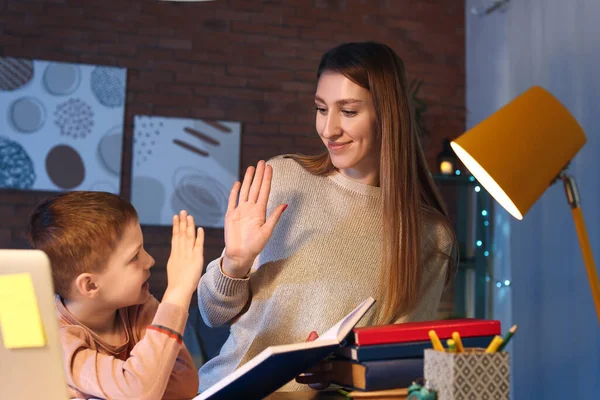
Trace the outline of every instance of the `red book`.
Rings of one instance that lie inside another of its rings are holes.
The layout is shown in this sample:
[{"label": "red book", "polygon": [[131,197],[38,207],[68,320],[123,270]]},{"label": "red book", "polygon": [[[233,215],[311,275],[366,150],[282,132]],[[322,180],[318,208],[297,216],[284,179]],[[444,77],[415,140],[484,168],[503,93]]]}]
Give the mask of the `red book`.
[{"label": "red book", "polygon": [[471,318],[464,319],[459,319],[413,322],[385,325],[381,326],[359,327],[353,329],[354,339],[354,344],[358,346],[387,344],[429,340],[428,331],[434,329],[441,340],[451,338],[452,332],[458,332],[461,337],[490,336],[501,334],[500,320],[487,320]]}]

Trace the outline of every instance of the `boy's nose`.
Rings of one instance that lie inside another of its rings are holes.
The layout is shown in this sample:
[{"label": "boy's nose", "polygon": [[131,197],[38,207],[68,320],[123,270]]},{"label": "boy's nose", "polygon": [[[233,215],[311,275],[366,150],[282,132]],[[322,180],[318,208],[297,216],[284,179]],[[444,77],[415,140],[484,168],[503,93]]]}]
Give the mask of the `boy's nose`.
[{"label": "boy's nose", "polygon": [[152,268],[155,264],[155,260],[152,256],[148,255],[149,259],[148,265],[147,269],[148,269]]}]

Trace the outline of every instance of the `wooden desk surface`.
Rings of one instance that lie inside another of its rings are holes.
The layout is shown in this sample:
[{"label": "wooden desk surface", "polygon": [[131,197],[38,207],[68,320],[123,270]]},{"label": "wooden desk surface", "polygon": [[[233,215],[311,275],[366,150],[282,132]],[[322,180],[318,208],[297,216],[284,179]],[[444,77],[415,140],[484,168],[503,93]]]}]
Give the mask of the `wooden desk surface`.
[{"label": "wooden desk surface", "polygon": [[332,400],[347,399],[342,395],[335,392],[320,392],[310,391],[308,392],[275,392],[264,399],[267,400]]},{"label": "wooden desk surface", "polygon": [[[317,392],[314,391],[310,392],[275,392],[264,399],[267,400],[337,400],[346,399],[346,397],[334,391],[322,392]],[[407,388],[401,389],[394,389],[369,393],[368,391],[359,397],[366,400],[373,397],[380,398],[386,397],[397,399],[401,398],[406,399],[407,395]],[[358,397],[358,392],[356,396]]]}]

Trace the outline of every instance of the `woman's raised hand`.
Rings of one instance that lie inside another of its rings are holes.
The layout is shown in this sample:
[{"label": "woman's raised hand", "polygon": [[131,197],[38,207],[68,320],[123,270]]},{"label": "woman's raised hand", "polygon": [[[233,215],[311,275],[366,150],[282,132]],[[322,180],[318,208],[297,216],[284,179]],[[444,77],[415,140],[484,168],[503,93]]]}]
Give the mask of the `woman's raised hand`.
[{"label": "woman's raised hand", "polygon": [[275,226],[287,206],[283,204],[276,207],[267,219],[266,213],[267,205],[270,192],[273,167],[266,165],[264,161],[260,161],[255,168],[251,166],[247,169],[242,183],[236,182],[231,190],[229,200],[227,212],[225,218],[225,253],[222,265],[222,269],[225,274],[234,278],[242,278],[247,275],[255,259],[265,246],[271,236]]}]

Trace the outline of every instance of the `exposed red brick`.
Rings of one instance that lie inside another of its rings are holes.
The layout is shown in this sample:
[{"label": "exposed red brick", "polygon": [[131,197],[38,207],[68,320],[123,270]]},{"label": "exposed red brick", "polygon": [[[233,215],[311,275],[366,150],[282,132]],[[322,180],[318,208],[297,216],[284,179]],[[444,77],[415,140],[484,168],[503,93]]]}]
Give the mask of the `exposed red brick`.
[{"label": "exposed red brick", "polygon": [[167,38],[160,38],[158,41],[158,47],[164,48],[189,50],[192,49],[192,41],[188,39],[188,40],[175,39]]}]

